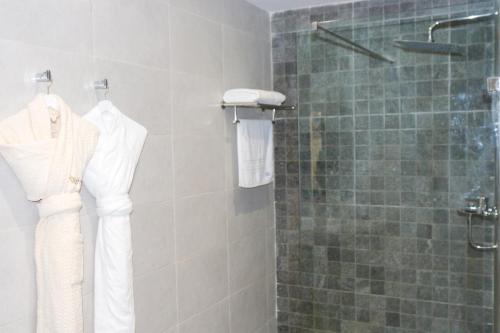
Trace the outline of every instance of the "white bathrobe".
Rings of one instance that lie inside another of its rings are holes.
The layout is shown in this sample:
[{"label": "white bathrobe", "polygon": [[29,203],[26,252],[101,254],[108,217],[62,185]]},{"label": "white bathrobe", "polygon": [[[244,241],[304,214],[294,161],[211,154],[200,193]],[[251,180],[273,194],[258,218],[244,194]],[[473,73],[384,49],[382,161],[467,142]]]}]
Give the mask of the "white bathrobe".
[{"label": "white bathrobe", "polygon": [[83,171],[97,143],[98,137],[97,128],[71,111],[60,97],[52,95],[56,110],[48,109],[44,95],[38,95],[27,108],[1,122],[0,127],[0,152],[18,177],[26,192],[28,199],[38,203],[40,219],[36,229],[35,244],[36,277],[37,287],[37,333],[83,333],[82,293],[83,273],[83,244],[80,229],[79,212],[81,208],[80,190]]},{"label": "white bathrobe", "polygon": [[102,101],[84,117],[99,128],[101,133],[96,151],[88,165],[84,177],[84,182],[89,191],[96,197],[99,221],[96,244],[95,259],[95,333],[131,333],[135,331],[131,234],[129,214],[132,210],[132,204],[128,194],[136,167],[147,135],[146,129],[124,115],[108,101]]}]

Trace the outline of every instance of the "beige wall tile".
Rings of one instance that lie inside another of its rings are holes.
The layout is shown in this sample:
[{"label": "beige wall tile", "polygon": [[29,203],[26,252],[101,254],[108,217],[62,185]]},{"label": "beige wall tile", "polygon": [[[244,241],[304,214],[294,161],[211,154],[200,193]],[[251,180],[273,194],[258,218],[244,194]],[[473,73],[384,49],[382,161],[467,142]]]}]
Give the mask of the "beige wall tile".
[{"label": "beige wall tile", "polygon": [[171,26],[171,62],[172,70],[186,73],[206,76],[211,77],[220,77],[222,72],[222,27],[221,25],[175,7],[171,7],[170,16]]},{"label": "beige wall tile", "polygon": [[245,333],[252,333],[266,325],[266,293],[264,280],[260,280],[254,284],[232,295],[230,304],[231,308],[231,320],[230,318],[232,332]]},{"label": "beige wall tile", "polygon": [[228,214],[228,228],[229,240],[233,242],[254,233],[258,230],[266,228],[268,224],[268,207],[271,203],[268,186],[260,186],[260,187],[248,189],[237,188],[233,190],[228,190],[227,208]]},{"label": "beige wall tile", "polygon": [[176,299],[176,290],[175,265],[170,265],[159,270],[153,271],[142,276],[135,278],[134,284],[136,319],[136,332],[164,332],[173,327],[176,323],[177,314]]},{"label": "beige wall tile", "polygon": [[227,296],[228,285],[227,276],[227,256],[226,249],[215,249],[206,252],[201,255],[189,260],[178,262],[178,269],[179,319],[181,322],[196,314],[197,314],[223,299]]},{"label": "beige wall tile", "polygon": [[225,177],[225,164],[223,138],[218,136],[211,136],[209,137],[192,134],[193,135],[180,137],[174,139],[174,173],[175,197],[182,197],[189,196],[211,192],[217,192],[224,189]]},{"label": "beige wall tile", "polygon": [[168,69],[169,61],[169,37],[168,6],[164,1],[148,0],[139,2],[131,0],[100,0],[93,2],[93,22],[94,54],[99,57],[159,68]]},{"label": "beige wall tile", "polygon": [[171,75],[171,88],[172,102],[173,134],[176,138],[193,134],[203,136],[222,136],[224,133],[224,119],[221,115],[225,112],[220,107],[221,98],[223,94],[221,77],[208,77],[178,72],[173,72]]},{"label": "beige wall tile", "polygon": [[173,216],[173,210],[171,205],[167,203],[145,203],[143,204],[135,205],[131,218],[134,270],[134,275],[138,276],[174,263],[175,259],[174,225]]},{"label": "beige wall tile", "polygon": [[147,128],[149,135],[162,135],[171,134],[170,90],[169,83],[169,72],[165,70],[152,69],[109,60],[97,59],[94,63],[94,80],[99,80],[104,78],[108,79],[110,90],[108,96],[121,112],[128,116]]},{"label": "beige wall tile", "polygon": [[91,8],[90,1],[82,0],[65,1],[49,0],[41,2],[34,0],[27,0],[23,1],[0,1],[0,20],[2,28],[0,30],[0,38],[19,41],[26,43],[68,51],[76,53],[90,54],[92,45],[91,40]]},{"label": "beige wall tile", "polygon": [[34,313],[35,287],[35,268],[33,260],[34,246],[34,227],[24,227],[26,228],[11,229],[7,231],[0,232],[0,273],[0,296],[3,306],[0,307],[0,326],[8,324],[19,319],[32,318]]},{"label": "beige wall tile", "polygon": [[189,259],[215,248],[225,249],[226,245],[226,213],[224,209],[220,209],[225,202],[225,192],[219,192],[217,193],[210,193],[176,200],[176,223],[175,227],[176,239],[176,253],[178,261]]},{"label": "beige wall tile", "polygon": [[179,325],[179,333],[229,333],[229,303],[227,300],[223,300],[204,311],[186,320]]},{"label": "beige wall tile", "polygon": [[229,270],[230,272],[230,290],[234,293],[244,288],[265,276],[266,260],[265,231],[261,229],[250,235],[230,244],[229,250],[230,260]]},{"label": "beige wall tile", "polygon": [[171,137],[167,135],[148,135],[135,175],[130,194],[133,202],[137,204],[149,202],[171,202],[172,198],[172,180]]},{"label": "beige wall tile", "polygon": [[203,17],[213,21],[220,22],[223,20],[224,14],[224,0],[212,0],[208,1],[204,0],[168,0],[172,6],[178,7],[192,13]]}]

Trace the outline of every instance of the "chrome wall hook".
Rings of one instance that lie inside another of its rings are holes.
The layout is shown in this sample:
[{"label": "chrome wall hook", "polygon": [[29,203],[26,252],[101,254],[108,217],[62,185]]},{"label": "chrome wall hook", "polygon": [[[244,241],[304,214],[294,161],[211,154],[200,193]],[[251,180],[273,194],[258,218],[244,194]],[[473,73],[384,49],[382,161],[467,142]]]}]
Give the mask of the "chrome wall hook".
[{"label": "chrome wall hook", "polygon": [[500,92],[500,77],[488,77],[487,80],[487,89],[489,94],[495,93],[496,92]]},{"label": "chrome wall hook", "polygon": [[34,74],[33,79],[36,83],[47,83],[47,94],[50,94],[50,88],[52,84],[52,77],[51,70],[48,70]]},{"label": "chrome wall hook", "polygon": [[107,96],[109,92],[109,84],[108,79],[105,78],[105,79],[94,81],[92,86],[96,91],[101,90],[105,91],[104,92],[104,98],[107,98]]},{"label": "chrome wall hook", "polygon": [[46,70],[46,71],[34,74],[33,80],[38,83],[41,83],[52,82],[52,75],[50,70]]},{"label": "chrome wall hook", "polygon": [[105,90],[109,89],[108,78],[107,80],[106,78],[101,80],[93,82],[93,88],[97,90]]}]

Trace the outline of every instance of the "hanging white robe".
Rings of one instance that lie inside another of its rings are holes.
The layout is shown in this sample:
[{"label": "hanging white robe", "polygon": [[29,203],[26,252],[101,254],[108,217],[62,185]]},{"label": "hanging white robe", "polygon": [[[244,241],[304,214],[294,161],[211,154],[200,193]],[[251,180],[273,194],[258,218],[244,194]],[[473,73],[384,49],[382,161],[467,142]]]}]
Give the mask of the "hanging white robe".
[{"label": "hanging white robe", "polygon": [[96,127],[72,112],[60,97],[51,94],[57,110],[47,108],[46,96],[38,95],[25,109],[6,119],[0,123],[0,152],[21,182],[27,194],[28,200],[37,202],[40,218],[36,228],[35,245],[36,278],[37,286],[37,333],[83,333],[82,293],[83,273],[83,243],[80,229],[79,212],[82,206],[79,192],[81,188],[81,180],[84,168],[93,152],[98,141],[98,131]]},{"label": "hanging white robe", "polygon": [[132,203],[128,194],[136,167],[147,135],[146,129],[124,115],[108,101],[102,101],[84,117],[98,127],[101,133],[96,151],[88,165],[84,175],[84,182],[87,188],[96,198],[99,221],[96,244],[95,257],[95,308],[94,313],[95,333],[131,333],[135,331],[135,322],[133,288],[132,252],[130,222],[130,214],[132,210]]}]

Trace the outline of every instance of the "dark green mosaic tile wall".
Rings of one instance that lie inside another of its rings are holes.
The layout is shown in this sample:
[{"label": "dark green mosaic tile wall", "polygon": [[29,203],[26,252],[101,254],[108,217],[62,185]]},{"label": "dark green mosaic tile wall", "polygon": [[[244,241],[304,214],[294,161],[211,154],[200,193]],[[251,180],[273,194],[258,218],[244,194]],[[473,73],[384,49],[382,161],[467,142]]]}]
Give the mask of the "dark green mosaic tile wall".
[{"label": "dark green mosaic tile wall", "polygon": [[[339,332],[418,332],[427,333],[492,332],[492,290],[493,258],[491,253],[474,251],[467,243],[466,219],[456,213],[466,196],[481,193],[493,197],[494,157],[494,135],[490,114],[491,101],[485,90],[485,79],[493,74],[494,50],[493,21],[487,20],[438,30],[435,34],[437,41],[461,44],[463,56],[433,55],[404,51],[393,46],[393,39],[425,39],[427,27],[432,20],[493,11],[492,1],[456,0],[372,0],[346,4],[275,13],[272,20],[273,40],[274,88],[288,95],[289,103],[298,103],[298,110],[281,112],[275,127],[278,298],[279,333]],[[383,62],[343,47],[325,34],[310,33],[310,23],[317,20],[336,20],[328,26],[345,36],[394,58],[395,64]],[[491,221],[474,220],[474,237],[484,242],[491,241]]]}]

